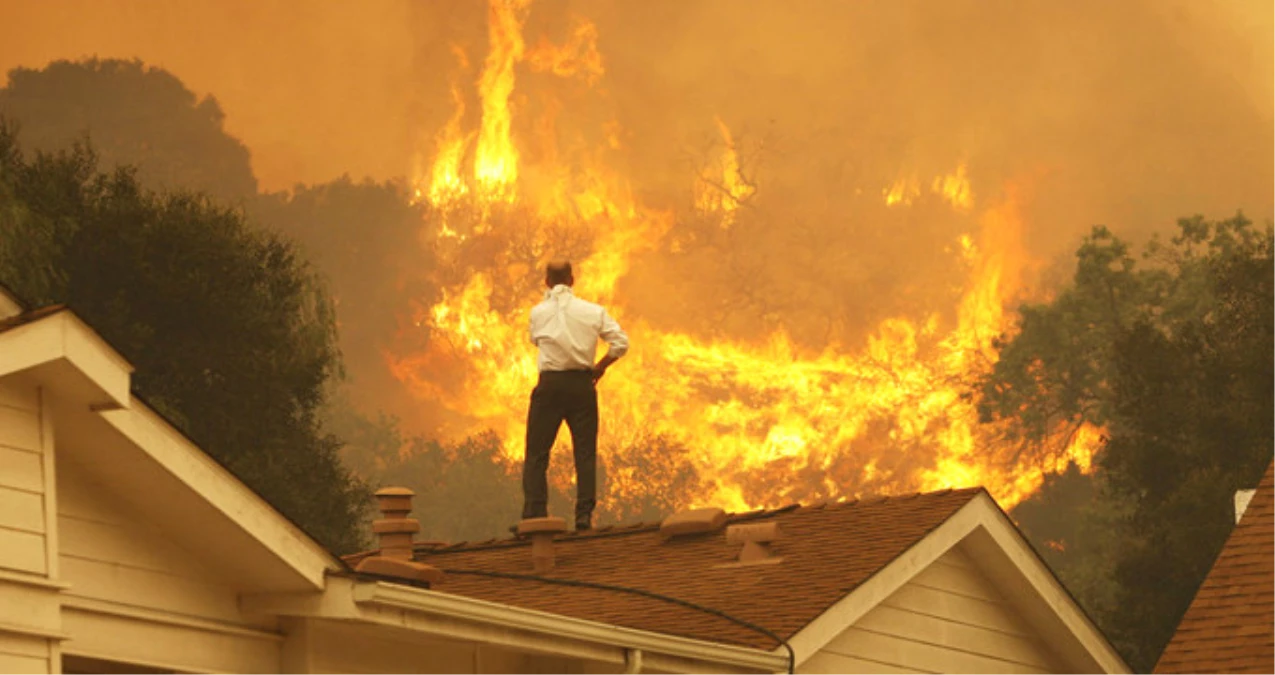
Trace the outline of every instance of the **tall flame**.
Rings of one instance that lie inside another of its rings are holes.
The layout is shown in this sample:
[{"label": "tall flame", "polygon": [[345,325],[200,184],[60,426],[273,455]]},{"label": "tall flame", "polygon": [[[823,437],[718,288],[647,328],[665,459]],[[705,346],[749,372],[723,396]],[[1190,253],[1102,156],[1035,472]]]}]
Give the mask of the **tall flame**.
[{"label": "tall flame", "polygon": [[[633,313],[617,289],[637,254],[669,246],[666,235],[678,224],[678,215],[640,205],[627,181],[606,167],[601,152],[577,154],[578,165],[560,165],[556,151],[540,153],[542,164],[526,168],[535,181],[520,181],[509,104],[516,64],[524,55],[521,27],[528,2],[491,0],[491,46],[478,87],[484,105],[468,199],[478,218],[493,217],[493,230],[460,245],[473,253],[460,275],[443,280],[443,299],[412,317],[432,328],[425,350],[386,355],[391,369],[419,399],[450,410],[457,436],[492,428],[500,435],[511,471],[521,458],[527,395],[537,376],[535,354],[525,335],[527,309],[537,300],[535,266],[573,241],[585,241],[576,294],[607,304],[632,337],[631,355],[599,385],[605,411],[600,441],[608,471],[608,502],[614,515],[624,516],[623,506],[690,474],[689,482],[668,500],[679,506],[710,504],[736,509],[853,495],[983,485],[1008,507],[1038,488],[1044,473],[1073,459],[1085,469],[1100,440],[1100,430],[1081,428],[1043,462],[1000,444],[979,422],[966,385],[996,362],[992,339],[1010,327],[1003,307],[1024,292],[1023,274],[1030,261],[1021,243],[1023,191],[1011,184],[978,212],[979,233],[958,238],[968,277],[953,325],[946,328],[940,311],[919,322],[900,317],[883,320],[861,348],[835,343],[813,353],[781,331],[756,339],[710,339],[658,326]],[[727,228],[755,187],[744,181],[731,129],[716,119],[725,147],[719,166],[694,185],[697,208],[720,213]],[[531,67],[562,77],[602,75],[593,26],[583,22],[564,47],[538,46]],[[977,208],[964,163],[952,173],[935,178],[930,189],[959,212]],[[904,205],[920,194],[920,181],[909,175],[883,192],[887,205]],[[550,105],[536,130],[550,146],[556,107]],[[440,144],[433,177],[462,175],[438,166],[453,145]],[[436,194],[431,183],[430,201],[462,198],[466,191],[455,187]],[[449,121],[445,138],[465,138]],[[664,457],[647,454],[657,438]],[[460,166],[450,155],[443,167]],[[610,124],[607,139],[619,138]]]},{"label": "tall flame", "polygon": [[[468,187],[462,176],[462,165],[472,134],[465,133],[462,126],[465,113],[465,99],[458,82],[453,81],[450,90],[455,111],[436,137],[436,154],[430,170],[430,177],[427,190],[423,195],[419,186],[416,191],[416,198],[427,197],[430,204],[445,205],[453,203],[467,195]],[[457,46],[452,46],[461,70],[468,69],[468,60],[464,52]]]},{"label": "tall flame", "polygon": [[522,27],[531,0],[492,0],[489,7],[488,18],[490,48],[478,86],[482,104],[482,121],[474,157],[475,182],[484,198],[491,201],[510,202],[515,199],[518,167],[518,152],[511,135],[511,116],[509,100],[515,85],[515,65],[523,56],[525,46],[522,36]]}]

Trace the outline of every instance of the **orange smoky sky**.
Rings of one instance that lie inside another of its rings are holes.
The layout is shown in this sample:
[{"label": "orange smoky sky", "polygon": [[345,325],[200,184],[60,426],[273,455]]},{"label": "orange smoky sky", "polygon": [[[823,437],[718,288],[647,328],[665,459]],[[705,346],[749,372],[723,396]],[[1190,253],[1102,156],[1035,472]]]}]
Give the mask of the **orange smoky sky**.
[{"label": "orange smoky sky", "polygon": [[226,113],[226,129],[250,147],[254,170],[264,190],[278,190],[295,184],[324,182],[344,174],[385,178],[403,174],[415,125],[411,115],[416,99],[412,3],[252,0],[154,2],[85,0],[5,1],[0,5],[0,68],[5,72],[17,66],[40,68],[52,60],[88,57],[136,59],[172,72],[198,95],[214,95]]},{"label": "orange smoky sky", "polygon": [[[616,429],[668,434],[712,476],[723,466],[739,473],[715,488],[738,504],[775,504],[848,490],[968,484],[1014,474],[1025,460],[1007,445],[977,456],[987,475],[970,474],[975,414],[955,393],[986,342],[1004,329],[1021,272],[1064,269],[1083,232],[1100,223],[1135,241],[1193,214],[1225,219],[1241,209],[1256,220],[1270,219],[1275,198],[1272,3],[1246,0],[514,0],[374,1],[239,0],[151,2],[113,0],[0,1],[0,69],[40,68],[53,59],[135,58],[173,73],[198,95],[214,95],[225,113],[225,129],[248,146],[259,185],[268,192],[340,178],[408,179],[414,188],[454,173],[457,185],[496,185],[507,208],[489,229],[487,202],[469,210],[474,222],[448,221],[447,200],[426,194],[440,216],[412,223],[448,262],[429,272],[440,297],[377,297],[402,330],[372,346],[410,396],[377,386],[375,401],[414,423],[470,433],[486,426],[516,446],[534,358],[523,334],[526,299],[535,296],[537,255],[576,242],[582,279],[623,315],[635,338],[631,366],[608,378]],[[725,147],[740,178],[745,164],[757,190],[736,219],[709,222],[695,189]],[[381,274],[388,261],[351,255],[333,274],[352,280]],[[560,73],[529,55],[575,40],[577,62]],[[810,474],[757,481],[749,472],[776,456]],[[973,190],[971,200],[940,197],[936,176]],[[917,335],[951,351],[952,359],[915,349]],[[447,171],[445,147],[472,148]],[[790,380],[790,370],[810,374],[811,387]],[[897,442],[898,429],[915,429],[915,442]],[[934,436],[956,439],[935,455]],[[1002,482],[1005,495],[1035,488]],[[616,432],[615,444],[640,447]]]},{"label": "orange smoky sky", "polygon": [[[1251,138],[1267,171],[1271,161],[1272,81],[1272,3],[1229,0],[1098,3],[994,2],[725,2],[721,1],[577,2],[536,2],[527,37],[539,17],[576,12],[599,25],[599,47],[608,64],[608,84],[633,136],[655,153],[691,133],[709,133],[715,114],[729,123],[760,128],[769,120],[788,129],[860,124],[877,137],[877,147],[846,145],[846,153],[870,151],[915,163],[917,149],[963,151],[975,145],[999,157],[1024,148],[996,148],[998,140],[1022,137],[988,125],[1042,126],[1041,120],[1112,115],[1114,123],[1089,129],[1093,134],[1135,133],[1159,116],[1194,115],[1205,121],[1248,123],[1240,132],[1212,129],[1199,131],[1223,137],[1264,128],[1265,134]],[[412,153],[444,123],[451,107],[447,83],[456,65],[452,44],[481,64],[485,38],[485,2],[236,0],[155,2],[131,0],[0,0],[0,72],[19,66],[38,68],[56,58],[135,58],[173,72],[198,94],[213,94],[226,112],[226,129],[249,147],[259,182],[268,191],[347,175],[386,179],[410,173]],[[1221,194],[1217,208],[1266,207],[1239,199],[1243,180],[1222,169],[1206,191]],[[1249,115],[1196,114],[1207,107],[1247,106]],[[1123,163],[1121,170],[1138,171],[1128,157],[1092,157],[1094,162]],[[1049,78],[1048,93],[1031,81],[1032,76]],[[851,104],[875,97],[887,102],[880,106]],[[1197,201],[1188,210],[1214,207]]]}]

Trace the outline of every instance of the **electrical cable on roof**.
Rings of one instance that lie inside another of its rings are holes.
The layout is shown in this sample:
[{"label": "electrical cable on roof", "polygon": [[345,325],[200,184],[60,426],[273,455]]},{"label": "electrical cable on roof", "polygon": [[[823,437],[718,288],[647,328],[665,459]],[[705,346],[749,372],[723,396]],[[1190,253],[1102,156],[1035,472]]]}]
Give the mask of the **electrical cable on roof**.
[{"label": "electrical cable on roof", "polygon": [[790,675],[795,672],[795,652],[787,641],[765,628],[714,609],[691,602],[636,588],[564,579],[558,579],[532,575],[518,574],[479,570],[451,569],[443,569],[444,574],[483,576],[519,580],[535,581],[544,583],[607,590],[628,593],[667,602],[716,616],[768,637],[786,649],[788,653],[788,671]]}]

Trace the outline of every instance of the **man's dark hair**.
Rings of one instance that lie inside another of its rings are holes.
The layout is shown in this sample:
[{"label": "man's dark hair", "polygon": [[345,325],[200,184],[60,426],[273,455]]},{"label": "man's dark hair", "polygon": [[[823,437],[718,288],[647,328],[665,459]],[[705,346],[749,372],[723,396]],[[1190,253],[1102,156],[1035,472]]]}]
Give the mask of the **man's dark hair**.
[{"label": "man's dark hair", "polygon": [[545,282],[551,287],[561,284],[571,285],[573,282],[573,273],[571,263],[565,260],[549,262],[546,268]]}]

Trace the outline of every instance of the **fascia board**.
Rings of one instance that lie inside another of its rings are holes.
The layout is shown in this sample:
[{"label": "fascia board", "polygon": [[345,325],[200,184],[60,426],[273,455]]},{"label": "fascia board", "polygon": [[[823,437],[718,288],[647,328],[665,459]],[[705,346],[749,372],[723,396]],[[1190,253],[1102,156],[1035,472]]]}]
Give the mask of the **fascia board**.
[{"label": "fascia board", "polygon": [[0,377],[64,361],[72,366],[91,384],[93,392],[90,404],[95,406],[124,408],[129,406],[132,366],[71,311],[65,309],[0,333]]},{"label": "fascia board", "polygon": [[50,318],[57,318],[63,323],[64,353],[67,360],[100,387],[114,405],[120,408],[128,408],[131,401],[131,375],[134,370],[133,366],[111,347],[93,330],[71,311],[64,311]]},{"label": "fascia board", "polygon": [[324,586],[325,573],[344,568],[334,556],[281,515],[262,498],[250,489],[142,402],[134,399],[130,410],[105,410],[98,413],[105,422],[145,452],[148,456],[194,491],[273,554],[302,576],[310,587],[320,591]]},{"label": "fascia board", "polygon": [[349,578],[329,576],[322,592],[292,593],[264,593],[242,594],[239,599],[240,610],[245,614],[284,617],[297,617],[338,620],[357,620],[363,617],[353,599],[354,582]]},{"label": "fascia board", "polygon": [[55,361],[65,355],[63,336],[61,326],[57,320],[66,310],[14,327],[0,333],[0,378]]},{"label": "fascia board", "polygon": [[[504,629],[513,629],[624,649],[634,649],[696,661],[769,672],[787,671],[788,654],[778,655],[765,651],[661,634],[495,603],[429,590],[385,582],[366,582],[357,584],[353,591],[354,602],[362,606],[377,606],[461,619]],[[623,655],[618,652],[616,657],[622,661]]]}]

